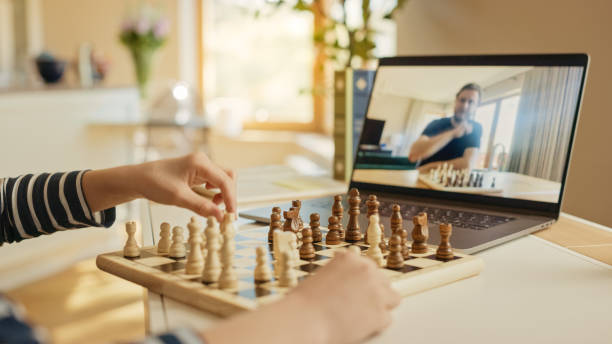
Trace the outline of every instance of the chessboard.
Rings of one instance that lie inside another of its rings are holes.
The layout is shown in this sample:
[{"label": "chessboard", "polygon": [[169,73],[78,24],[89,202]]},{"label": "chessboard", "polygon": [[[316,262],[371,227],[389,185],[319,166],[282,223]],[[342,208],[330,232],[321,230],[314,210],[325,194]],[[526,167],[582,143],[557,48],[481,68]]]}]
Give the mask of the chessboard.
[{"label": "chessboard", "polygon": [[463,169],[465,170],[454,169],[452,165],[445,164],[439,165],[438,168],[430,170],[428,173],[420,173],[418,179],[422,183],[435,190],[476,194],[488,194],[501,193],[503,189],[496,187],[496,177],[493,175],[484,171]]},{"label": "chessboard", "polygon": [[[256,267],[256,249],[263,246],[267,255],[266,262],[272,270],[275,264],[274,249],[268,241],[270,228],[266,226],[236,231],[234,238],[235,242],[233,265],[238,282],[234,287],[227,289],[220,288],[218,283],[202,283],[202,274],[187,274],[185,270],[186,258],[173,259],[166,254],[159,254],[156,247],[147,247],[140,249],[139,256],[132,258],[123,257],[125,250],[99,255],[96,262],[98,267],[102,270],[147,288],[152,292],[166,296],[205,311],[221,316],[229,316],[242,311],[255,309],[260,306],[282,298],[291,288],[281,287],[276,276],[267,282],[257,282],[254,277],[254,271]],[[418,254],[412,252],[399,268],[380,268],[392,285],[403,297],[447,284],[479,274],[484,265],[480,258],[456,252],[450,259],[438,259],[436,255],[437,246],[427,245],[426,252]],[[324,240],[312,243],[315,253],[312,259],[298,259],[293,267],[298,283],[315,273],[331,259],[338,250],[344,250],[350,245],[356,245],[364,256],[369,246],[363,240],[353,243],[342,242],[336,245],[328,245]],[[324,239],[327,235],[328,227],[318,227]],[[185,244],[186,256],[189,256],[189,246]],[[389,253],[384,254],[385,260]]]}]

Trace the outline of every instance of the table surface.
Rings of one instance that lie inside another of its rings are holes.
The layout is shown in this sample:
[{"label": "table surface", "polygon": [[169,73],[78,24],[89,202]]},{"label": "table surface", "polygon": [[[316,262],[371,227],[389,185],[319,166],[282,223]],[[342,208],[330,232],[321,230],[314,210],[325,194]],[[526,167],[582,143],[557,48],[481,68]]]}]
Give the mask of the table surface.
[{"label": "table surface", "polygon": [[[484,260],[485,268],[480,275],[405,298],[394,312],[392,325],[381,334],[371,339],[369,343],[394,343],[402,341],[432,342],[513,343],[517,342],[598,343],[612,340],[612,273],[612,266],[600,262],[534,236],[530,235],[487,250],[477,254]],[[149,292],[145,301],[147,329],[149,333],[159,333],[174,328],[187,326],[202,329],[212,326],[220,319],[215,316],[165,297]],[[161,222],[186,223],[192,214],[187,210],[150,203],[149,212],[149,223],[143,225],[144,245],[151,245],[157,242],[157,228]],[[239,218],[239,231],[253,226],[253,222]],[[561,221],[553,226],[566,226],[563,214]],[[242,204],[243,208],[261,204]]]}]

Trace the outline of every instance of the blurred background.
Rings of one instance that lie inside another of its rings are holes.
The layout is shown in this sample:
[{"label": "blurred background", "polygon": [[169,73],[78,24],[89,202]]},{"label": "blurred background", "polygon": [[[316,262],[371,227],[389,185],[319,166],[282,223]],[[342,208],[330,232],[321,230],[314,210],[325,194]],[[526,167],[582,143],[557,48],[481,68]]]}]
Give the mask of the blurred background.
[{"label": "blurred background", "polygon": [[[375,70],[377,57],[396,55],[585,52],[592,56],[562,211],[612,227],[612,218],[606,200],[612,189],[608,171],[612,170],[607,141],[611,120],[608,97],[612,75],[612,45],[605,34],[611,32],[612,1],[529,0],[436,0],[306,1],[256,0],[133,0],[0,0],[0,173],[2,177],[36,172],[109,167],[184,154],[198,149],[206,152],[218,163],[237,170],[239,177],[270,166],[313,178],[284,180],[294,190],[335,174],[334,138],[346,136],[337,126],[338,116],[346,115],[333,102],[338,96],[337,72],[353,69]],[[47,327],[55,342],[67,343],[134,339],[145,334],[142,289],[96,270],[93,259],[97,254],[122,247],[124,239],[121,225],[126,218],[146,217],[146,209],[136,202],[120,207],[115,228],[67,232],[0,247],[0,288],[27,305],[33,320]]]}]

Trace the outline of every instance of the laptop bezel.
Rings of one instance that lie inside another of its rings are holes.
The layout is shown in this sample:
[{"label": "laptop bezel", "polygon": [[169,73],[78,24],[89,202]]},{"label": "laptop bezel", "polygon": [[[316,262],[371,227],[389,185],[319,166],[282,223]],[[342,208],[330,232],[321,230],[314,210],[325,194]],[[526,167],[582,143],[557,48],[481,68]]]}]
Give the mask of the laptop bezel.
[{"label": "laptop bezel", "polygon": [[[353,178],[356,162],[354,158],[349,188],[355,187],[360,189],[379,190],[385,192],[432,199],[438,199],[465,203],[471,205],[485,205],[489,207],[498,207],[518,212],[524,211],[558,219],[563,199],[575,136],[580,113],[588,66],[589,58],[587,54],[580,53],[578,54],[527,54],[505,55],[460,55],[404,56],[381,58],[377,69],[383,66],[575,66],[583,68],[578,97],[565,162],[558,201],[554,203],[535,201],[520,199],[442,191],[427,189],[358,182],[354,181]],[[369,109],[372,93],[369,95],[366,113],[366,119]],[[375,73],[373,84],[375,86],[378,73]],[[360,134],[360,144],[362,139]]]}]

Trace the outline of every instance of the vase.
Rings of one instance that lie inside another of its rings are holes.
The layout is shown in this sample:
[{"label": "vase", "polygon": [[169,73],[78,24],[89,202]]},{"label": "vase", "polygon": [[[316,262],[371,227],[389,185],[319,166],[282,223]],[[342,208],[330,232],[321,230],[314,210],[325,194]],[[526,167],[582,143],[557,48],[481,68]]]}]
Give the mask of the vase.
[{"label": "vase", "polygon": [[143,47],[131,47],[130,50],[133,59],[136,76],[141,98],[147,98],[147,90],[151,72],[153,56],[155,49]]}]

